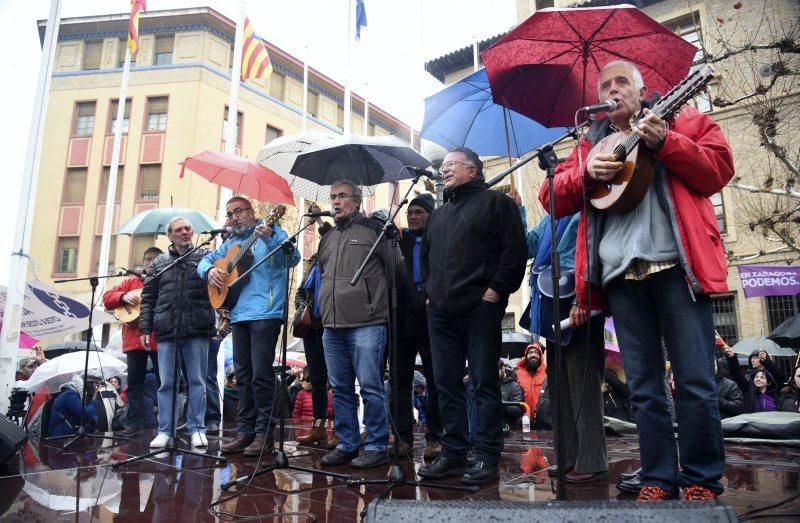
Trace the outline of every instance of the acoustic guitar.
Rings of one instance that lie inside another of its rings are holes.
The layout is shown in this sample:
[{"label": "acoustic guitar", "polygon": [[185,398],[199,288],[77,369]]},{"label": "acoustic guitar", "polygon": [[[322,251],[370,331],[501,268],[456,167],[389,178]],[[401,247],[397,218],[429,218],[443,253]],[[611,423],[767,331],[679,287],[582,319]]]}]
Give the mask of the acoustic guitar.
[{"label": "acoustic guitar", "polygon": [[[231,246],[225,257],[215,262],[214,267],[220,269],[226,274],[223,286],[219,289],[208,282],[208,293],[211,304],[215,309],[225,308],[229,311],[235,306],[243,285],[238,284],[231,290],[228,285],[252,265],[253,257],[250,249],[259,237],[254,231],[242,244],[236,244]],[[285,214],[286,209],[285,205],[279,205],[270,211],[267,217],[262,223],[270,227]]]},{"label": "acoustic guitar", "polygon": [[140,298],[134,306],[123,302],[121,306],[114,309],[113,314],[120,322],[127,324],[134,323],[139,320],[142,289],[141,288],[126,292],[126,294]]},{"label": "acoustic guitar", "polygon": [[[613,154],[617,160],[623,162],[623,167],[614,178],[606,182],[597,183],[591,191],[589,199],[593,207],[616,214],[624,214],[634,209],[643,198],[653,177],[655,161],[652,151],[645,147],[640,147],[640,138],[632,132],[617,132],[606,137],[595,145],[589,155],[588,161],[600,154]],[[665,120],[671,119],[689,99],[705,87],[714,75],[713,69],[709,66],[705,66],[687,77],[654,105],[650,111]]]}]

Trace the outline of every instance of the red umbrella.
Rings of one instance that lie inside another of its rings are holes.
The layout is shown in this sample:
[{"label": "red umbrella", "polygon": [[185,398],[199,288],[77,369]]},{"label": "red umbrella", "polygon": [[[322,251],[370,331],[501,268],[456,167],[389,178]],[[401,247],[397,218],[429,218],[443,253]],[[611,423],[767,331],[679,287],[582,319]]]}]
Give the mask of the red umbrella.
[{"label": "red umbrella", "polygon": [[637,65],[649,90],[667,92],[688,74],[697,48],[631,5],[621,5],[614,7],[590,8],[549,8],[540,10],[481,54],[484,62],[495,102],[534,119],[546,127],[573,125],[575,110],[597,102],[597,85],[600,69],[612,60],[626,60]]},{"label": "red umbrella", "polygon": [[184,177],[184,170],[188,168],[215,184],[229,188],[238,193],[246,195],[260,201],[266,201],[294,205],[294,197],[286,180],[271,170],[253,161],[223,152],[205,151],[192,157],[188,157],[181,163],[182,167],[180,177]]}]

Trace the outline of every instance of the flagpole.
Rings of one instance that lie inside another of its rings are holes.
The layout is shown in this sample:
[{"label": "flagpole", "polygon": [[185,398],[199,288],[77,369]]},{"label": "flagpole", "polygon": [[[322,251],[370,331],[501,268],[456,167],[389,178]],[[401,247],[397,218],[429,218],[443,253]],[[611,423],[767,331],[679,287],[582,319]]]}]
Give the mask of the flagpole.
[{"label": "flagpole", "polygon": [[0,413],[8,411],[10,391],[14,385],[24,298],[26,288],[31,230],[36,199],[41,149],[49,99],[50,82],[59,29],[61,4],[59,0],[52,0],[42,49],[43,51],[30,126],[25,165],[19,203],[14,244],[14,250],[11,254],[8,285],[3,317],[4,321],[0,333]]},{"label": "flagpole", "polygon": [[[228,107],[228,116],[226,128],[224,153],[235,154],[235,148],[237,136],[238,108],[238,96],[240,88],[240,82],[242,59],[243,33],[245,6],[245,0],[240,0],[238,15],[235,21],[235,35]],[[232,196],[232,190],[224,187],[220,187],[220,199],[218,213],[218,220],[222,225],[226,220],[226,203]]]},{"label": "flagpole", "polygon": [[347,20],[346,43],[346,64],[344,98],[344,115],[343,130],[344,134],[351,134],[351,94],[350,85],[351,63],[351,41],[353,38],[353,20],[355,16],[353,5],[353,0],[347,0]]}]

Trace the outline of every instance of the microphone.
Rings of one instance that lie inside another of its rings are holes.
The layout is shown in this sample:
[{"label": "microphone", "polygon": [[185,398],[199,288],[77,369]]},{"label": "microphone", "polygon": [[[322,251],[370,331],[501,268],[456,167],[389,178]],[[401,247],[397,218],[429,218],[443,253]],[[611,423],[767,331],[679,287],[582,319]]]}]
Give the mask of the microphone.
[{"label": "microphone", "polygon": [[407,165],[403,167],[411,172],[416,176],[432,178],[435,174],[431,172],[426,169],[419,168],[412,166]]},{"label": "microphone", "polygon": [[312,212],[304,214],[304,216],[309,217],[333,217],[334,213],[331,211],[322,211],[318,212]]},{"label": "microphone", "polygon": [[615,100],[610,99],[603,103],[586,106],[579,109],[578,112],[584,112],[588,114],[594,114],[600,112],[613,112],[616,108],[618,104]]},{"label": "microphone", "polygon": [[226,233],[231,233],[232,231],[232,227],[225,227],[218,229],[214,229],[200,232],[199,234],[207,234],[214,235]]},{"label": "microphone", "polygon": [[120,267],[116,270],[118,271],[120,276],[127,275],[135,276],[137,277],[141,277],[142,275],[141,273],[122,267]]}]

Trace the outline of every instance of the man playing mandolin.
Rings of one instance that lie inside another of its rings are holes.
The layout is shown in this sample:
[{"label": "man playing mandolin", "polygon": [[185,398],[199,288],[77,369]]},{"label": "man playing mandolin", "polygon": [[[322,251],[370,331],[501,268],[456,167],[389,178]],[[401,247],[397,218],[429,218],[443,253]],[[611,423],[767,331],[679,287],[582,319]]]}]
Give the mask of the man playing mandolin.
[{"label": "man playing mandolin", "polygon": [[[259,455],[264,447],[268,453],[272,451],[274,439],[273,435],[275,416],[280,414],[273,409],[276,386],[273,364],[276,344],[283,321],[286,279],[286,255],[278,251],[249,275],[248,280],[238,284],[231,291],[241,285],[238,299],[230,308],[230,321],[233,328],[233,357],[239,396],[238,431],[236,437],[221,447],[223,453],[243,452],[247,455]],[[230,253],[241,248],[249,250],[242,259],[246,265],[239,267],[245,270],[263,258],[282,243],[288,236],[277,223],[268,224],[257,220],[251,202],[239,195],[227,201],[226,210],[232,230],[231,236],[221,247],[205,256],[198,266],[198,274],[218,289],[230,283],[231,275],[214,265],[215,261],[229,258]],[[301,260],[299,254],[295,249],[291,256],[291,267]]]},{"label": "man playing mandolin", "polygon": [[[110,310],[123,308],[132,315],[135,309],[137,317],[135,321],[131,321],[122,325],[122,349],[127,358],[128,372],[128,414],[122,436],[132,436],[138,433],[143,428],[143,420],[148,419],[153,415],[147,416],[143,413],[144,399],[143,393],[148,357],[151,361],[153,368],[158,376],[158,360],[156,350],[155,336],[151,337],[149,347],[144,347],[141,342],[139,329],[138,314],[143,284],[141,276],[130,276],[117,286],[104,293],[103,302],[106,309]],[[153,261],[163,251],[157,247],[153,246],[146,249],[143,256],[143,274],[147,272]]]},{"label": "man playing mandolin", "polygon": [[[727,273],[721,237],[709,197],[722,190],[734,173],[732,152],[720,128],[709,117],[686,105],[670,123],[641,106],[647,91],[639,71],[629,62],[615,61],[604,65],[598,80],[599,100],[615,99],[618,107],[605,118],[594,122],[567,161],[557,167],[554,182],[556,218],[583,211],[584,193],[591,193],[595,186],[610,181],[624,166],[614,155],[593,150],[588,162],[584,161],[591,148],[611,133],[634,134],[640,139],[638,156],[651,156],[655,163],[654,173],[641,200],[629,212],[616,214],[589,207],[581,214],[576,251],[577,305],[585,311],[608,305],[613,316],[639,432],[642,473],[641,502],[676,498],[681,488],[685,500],[714,499],[722,490],[724,451],[713,370],[714,325],[709,294],[727,292]],[[680,452],[676,448],[673,428],[663,387],[664,363],[660,340],[663,335],[679,391],[676,398]],[[539,197],[546,210],[549,206],[548,183],[541,185]],[[574,324],[586,322],[586,315],[572,315]]]}]

